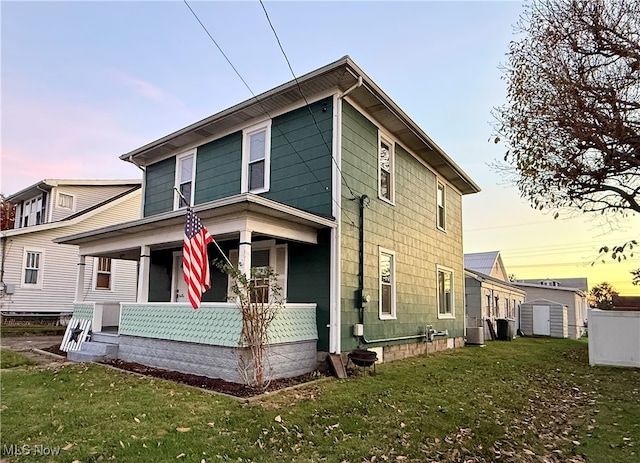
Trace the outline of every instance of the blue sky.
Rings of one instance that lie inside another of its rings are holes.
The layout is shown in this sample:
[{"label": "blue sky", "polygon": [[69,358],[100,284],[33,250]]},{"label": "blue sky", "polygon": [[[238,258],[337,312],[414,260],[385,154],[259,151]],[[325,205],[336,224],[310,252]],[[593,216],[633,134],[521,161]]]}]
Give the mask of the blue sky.
[{"label": "blue sky", "polygon": [[[1,2],[1,63],[2,193],[13,193],[44,178],[139,178],[139,171],[118,156],[252,96],[182,1],[40,2]],[[628,269],[640,266],[637,256],[629,265],[599,264],[589,267],[601,244],[612,244],[637,237],[640,224],[638,216],[613,224],[623,230],[612,232],[604,221],[581,217],[557,221],[533,209],[487,164],[503,155],[504,146],[491,144],[491,108],[503,103],[505,92],[500,70],[522,5],[518,2],[265,2],[266,8],[297,76],[313,70],[347,54],[484,189],[481,193],[464,199],[465,252],[501,250],[508,271],[522,278],[588,276],[591,285],[607,279],[624,293],[640,292],[638,287],[624,286],[630,279]],[[224,2],[191,1],[191,6],[256,95],[291,79],[291,75],[258,1]]]}]

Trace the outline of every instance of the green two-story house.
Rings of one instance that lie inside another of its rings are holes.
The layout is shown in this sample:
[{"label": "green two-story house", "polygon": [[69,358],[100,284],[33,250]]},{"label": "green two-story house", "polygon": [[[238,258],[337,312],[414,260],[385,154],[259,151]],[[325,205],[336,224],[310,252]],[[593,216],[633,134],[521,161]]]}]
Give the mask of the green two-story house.
[{"label": "green two-story house", "polygon": [[[271,266],[277,271],[285,304],[270,330],[272,377],[291,376],[315,369],[317,354],[347,352],[358,347],[375,350],[382,361],[462,345],[464,333],[464,279],[462,229],[462,195],[479,192],[479,188],[348,56],[121,156],[143,169],[143,219],[65,238],[59,242],[79,245],[81,261],[90,256],[138,261],[137,303],[120,303],[119,325],[111,330],[121,359],[238,381],[233,350],[238,349],[239,331],[237,307],[228,301],[229,280],[212,265],[212,288],[204,294],[201,308],[193,311],[186,297],[181,265],[185,210],[188,202],[224,252],[240,268]],[[76,317],[93,319],[98,316],[87,302],[75,306]],[[209,245],[209,260],[221,257],[216,247]]]}]

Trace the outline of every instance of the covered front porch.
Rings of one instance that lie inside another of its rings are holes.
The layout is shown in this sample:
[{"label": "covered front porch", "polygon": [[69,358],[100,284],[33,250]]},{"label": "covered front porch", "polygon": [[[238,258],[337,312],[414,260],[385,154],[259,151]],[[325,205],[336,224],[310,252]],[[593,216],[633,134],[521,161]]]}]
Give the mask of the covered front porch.
[{"label": "covered front porch", "polygon": [[[194,310],[189,303],[122,303],[118,305],[119,318],[117,327],[101,326],[105,330],[93,332],[97,342],[112,345],[111,356],[126,361],[182,372],[224,379],[228,381],[243,382],[243,376],[239,370],[243,356],[247,355],[246,348],[239,343],[242,324],[240,311],[236,303],[203,303],[199,310]],[[268,369],[271,379],[296,376],[313,371],[316,366],[316,347],[318,336],[316,321],[316,304],[288,303],[278,311],[269,329]],[[116,308],[98,303],[74,303],[74,318],[100,324],[100,318]]]},{"label": "covered front porch", "polygon": [[[213,260],[224,258],[213,243],[208,248],[212,288],[203,294],[201,307],[195,311],[187,301],[182,269],[182,252],[185,209],[61,239],[59,243],[79,245],[78,281],[84,281],[84,264],[87,257],[108,257],[114,259],[137,260],[138,266],[136,302],[111,301],[102,303],[83,300],[79,290],[74,305],[74,318],[91,320],[94,339],[117,345],[117,358],[156,367],[242,382],[239,370],[247,349],[240,344],[242,321],[240,310],[230,295],[231,280],[213,264]],[[196,206],[194,210],[216,241],[220,249],[241,272],[248,273],[251,267],[269,266],[276,270],[283,304],[269,330],[268,366],[271,378],[289,377],[313,371],[316,366],[318,343],[326,350],[330,324],[331,238],[334,221],[252,195],[240,195],[206,205]]]}]

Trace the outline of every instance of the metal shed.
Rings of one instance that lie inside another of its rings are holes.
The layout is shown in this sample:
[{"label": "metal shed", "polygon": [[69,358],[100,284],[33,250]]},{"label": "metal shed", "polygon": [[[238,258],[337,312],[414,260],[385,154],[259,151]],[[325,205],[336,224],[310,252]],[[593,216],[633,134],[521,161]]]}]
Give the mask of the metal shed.
[{"label": "metal shed", "polygon": [[562,338],[567,338],[569,333],[568,326],[568,321],[567,306],[556,302],[544,299],[538,299],[530,301],[526,301],[521,305],[520,318],[520,329],[526,335],[533,335],[548,336]]}]

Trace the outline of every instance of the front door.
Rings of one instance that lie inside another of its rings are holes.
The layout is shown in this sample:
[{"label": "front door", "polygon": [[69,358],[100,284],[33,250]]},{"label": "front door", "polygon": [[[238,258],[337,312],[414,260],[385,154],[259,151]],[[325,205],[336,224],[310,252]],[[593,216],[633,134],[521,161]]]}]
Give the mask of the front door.
[{"label": "front door", "polygon": [[186,283],[184,279],[183,268],[183,255],[182,251],[177,251],[173,253],[172,291],[172,298],[171,302],[176,302],[183,303],[188,302],[188,292]]}]

